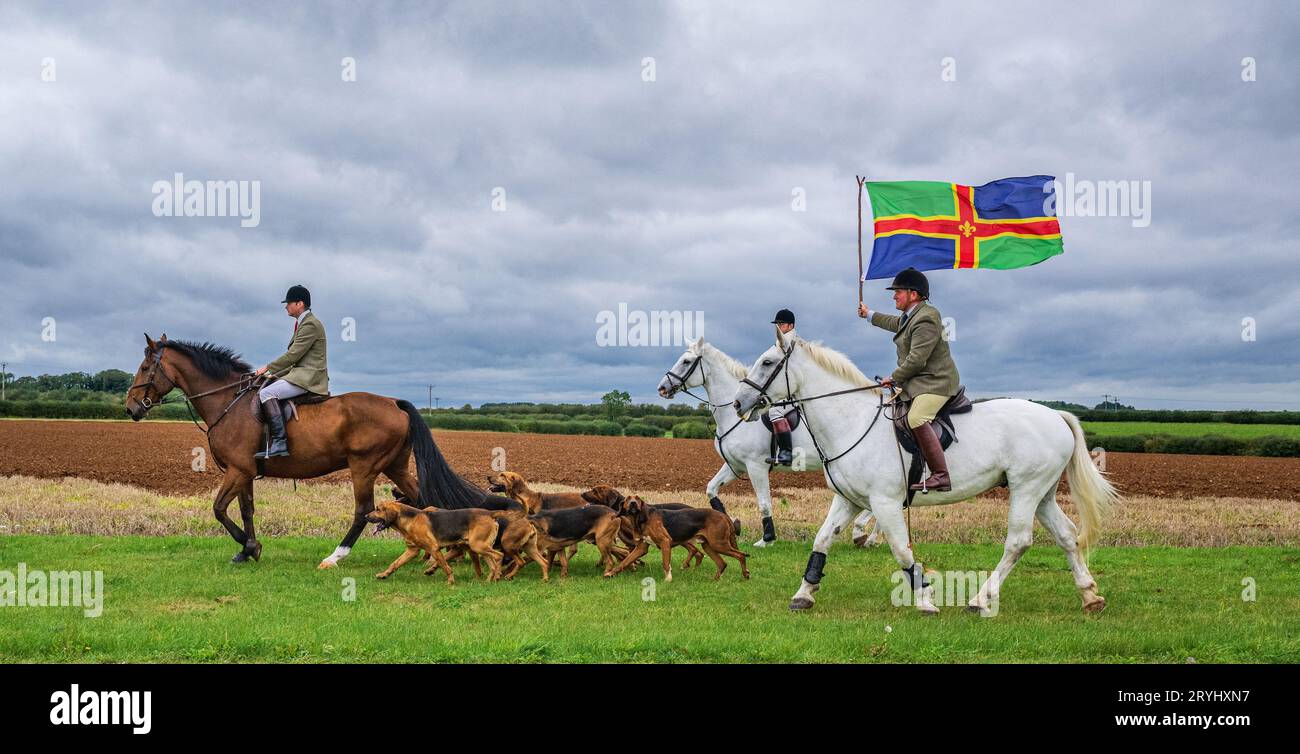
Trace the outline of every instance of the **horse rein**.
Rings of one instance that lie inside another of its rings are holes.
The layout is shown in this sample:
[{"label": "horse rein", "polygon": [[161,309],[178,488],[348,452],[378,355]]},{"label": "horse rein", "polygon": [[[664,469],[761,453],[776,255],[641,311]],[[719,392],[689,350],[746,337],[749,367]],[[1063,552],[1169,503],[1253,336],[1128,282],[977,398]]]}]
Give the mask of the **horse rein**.
[{"label": "horse rein", "polygon": [[[138,388],[151,389],[161,397],[155,401],[150,399],[146,393],[140,400],[146,411],[151,410],[154,406],[184,401],[192,421],[199,430],[207,434],[217,425],[242,398],[256,386],[259,387],[278,374],[270,375],[258,375],[250,374],[242,375],[238,381],[220,386],[203,392],[190,395],[182,391],[180,399],[167,400],[166,395],[177,388],[177,384],[163,372],[163,376],[172,384],[163,392],[153,383],[159,370],[165,344],[160,344],[153,359],[149,373],[144,381],[132,385],[128,391]],[[232,387],[240,387],[234,398],[229,402],[218,418],[205,428],[201,426],[193,408],[193,400],[225,391]]]},{"label": "horse rein", "polygon": [[[792,343],[775,369],[762,386],[746,378],[742,382],[758,390],[760,400],[769,407],[795,405],[802,411],[803,403],[830,397],[849,394],[882,387],[890,388],[894,386],[881,384],[878,377],[876,384],[848,389],[802,398],[792,396],[784,400],[773,402],[767,392],[777,375],[784,369],[786,376],[787,395],[790,395],[788,369],[788,362],[796,346]],[[831,472],[830,464],[852,452],[867,436],[878,421],[885,408],[884,396],[882,392],[874,417],[860,437],[844,451],[832,457],[827,457],[808,422],[804,422],[824,470],[826,477],[838,494],[848,500],[853,499],[840,489]],[[905,469],[903,475],[905,491],[907,478]],[[902,465],[901,446],[899,446],[900,467]],[[910,515],[909,517],[909,547],[910,545]]]},{"label": "horse rein", "polygon": [[673,393],[682,392],[690,396],[700,402],[708,405],[710,409],[721,408],[732,405],[728,403],[716,404],[695,394],[687,387],[686,382],[696,370],[700,369],[703,385],[708,379],[701,367],[703,360],[703,356],[698,356],[682,376],[670,370],[664,373],[673,388]]},{"label": "horse rein", "polygon": [[[696,395],[686,386],[686,382],[698,367],[700,371],[703,385],[707,382],[707,376],[701,366],[703,362],[703,356],[698,354],[696,359],[683,375],[678,375],[670,370],[664,373],[673,387],[673,394],[684,392],[704,404],[708,405],[711,413],[716,409],[730,407],[730,403],[717,404]],[[725,453],[722,441],[744,422],[743,418],[739,418],[726,432],[719,434],[715,428],[715,441],[718,453],[722,456],[726,464],[735,472],[735,467]],[[717,418],[715,414],[714,419],[717,426]]]}]

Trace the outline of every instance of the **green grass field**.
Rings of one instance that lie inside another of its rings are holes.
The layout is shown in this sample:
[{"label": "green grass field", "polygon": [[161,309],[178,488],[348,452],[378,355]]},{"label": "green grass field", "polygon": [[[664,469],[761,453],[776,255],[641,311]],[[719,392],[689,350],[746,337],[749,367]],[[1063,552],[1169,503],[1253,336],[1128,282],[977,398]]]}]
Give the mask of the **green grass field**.
[{"label": "green grass field", "polygon": [[[570,577],[542,584],[533,565],[512,582],[476,582],[468,564],[459,565],[454,588],[410,565],[382,583],[372,577],[402,550],[397,540],[364,538],[338,571],[316,571],[315,564],[336,544],[333,538],[287,537],[266,539],[263,562],[238,566],[226,562],[236,546],[219,537],[112,537],[23,535],[0,538],[0,569],[103,570],[105,594],[102,617],[84,618],[81,608],[0,607],[0,662],[352,662],[1061,662],[1300,662],[1300,580],[1294,577],[1300,557],[1292,548],[1102,548],[1092,558],[1094,574],[1110,605],[1102,615],[1084,616],[1061,552],[1053,547],[1033,547],[1004,586],[999,616],[984,619],[951,606],[930,619],[889,603],[895,566],[887,549],[857,550],[839,543],[833,548],[817,606],[811,612],[792,614],[786,608],[808,557],[807,543],[784,542],[769,550],[751,551],[752,580],[744,582],[734,561],[720,583],[711,582],[712,568],[675,572],[674,582],[664,583],[652,549],[649,569],[602,580],[589,546],[575,559]],[[999,546],[918,544],[927,567],[942,570],[991,569],[1001,555]],[[1254,578],[1258,599],[1244,602],[1242,579]],[[643,577],[657,578],[654,601],[643,600]],[[355,579],[355,600],[343,599],[348,579]]]},{"label": "green grass field", "polygon": [[1300,425],[1270,424],[1234,424],[1223,422],[1195,423],[1161,422],[1108,422],[1086,421],[1081,423],[1087,432],[1104,437],[1143,435],[1169,435],[1183,437],[1195,437],[1215,435],[1237,439],[1248,439],[1270,436],[1290,438],[1300,438]]}]

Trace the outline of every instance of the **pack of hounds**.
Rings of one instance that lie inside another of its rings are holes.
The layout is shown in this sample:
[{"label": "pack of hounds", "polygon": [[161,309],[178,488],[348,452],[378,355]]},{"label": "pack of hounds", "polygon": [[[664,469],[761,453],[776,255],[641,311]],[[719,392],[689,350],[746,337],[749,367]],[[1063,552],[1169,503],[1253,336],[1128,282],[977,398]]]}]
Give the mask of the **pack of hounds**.
[{"label": "pack of hounds", "polygon": [[511,579],[530,562],[537,564],[545,582],[558,556],[562,576],[567,576],[569,561],[583,542],[596,546],[607,578],[640,565],[652,542],[661,552],[665,581],[672,581],[671,549],[681,547],[688,553],[681,568],[702,564],[705,553],[716,563],[715,581],[727,567],[722,555],[737,559],[745,579],[749,578],[745,553],[737,548],[740,520],[730,518],[720,500],[713,498],[710,509],[678,503],[649,504],[637,495],[625,496],[610,485],[597,485],[583,492],[545,493],[532,490],[520,474],[507,471],[488,476],[490,494],[484,496],[483,507],[448,510],[432,507],[416,508],[394,488],[394,500],[381,503],[365,518],[379,530],[394,529],[405,539],[406,549],[390,566],[375,576],[382,580],[413,559],[431,561],[423,573],[431,575],[441,568],[450,584],[456,582],[450,563],[468,554],[478,577],[483,578],[482,562],[487,561],[488,580]]}]

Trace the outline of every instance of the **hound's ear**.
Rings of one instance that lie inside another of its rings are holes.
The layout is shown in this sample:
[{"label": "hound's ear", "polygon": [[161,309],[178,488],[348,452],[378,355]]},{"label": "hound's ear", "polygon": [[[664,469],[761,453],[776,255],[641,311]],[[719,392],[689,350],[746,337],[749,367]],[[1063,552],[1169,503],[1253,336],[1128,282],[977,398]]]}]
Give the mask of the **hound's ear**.
[{"label": "hound's ear", "polygon": [[594,488],[581,493],[580,497],[591,504],[604,504],[600,493]]}]

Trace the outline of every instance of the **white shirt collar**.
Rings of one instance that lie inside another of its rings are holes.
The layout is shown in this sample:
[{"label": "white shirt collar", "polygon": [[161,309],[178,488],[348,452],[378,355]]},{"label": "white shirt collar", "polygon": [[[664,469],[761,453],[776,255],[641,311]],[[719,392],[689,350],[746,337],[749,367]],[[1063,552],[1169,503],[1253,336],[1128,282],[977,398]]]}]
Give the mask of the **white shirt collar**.
[{"label": "white shirt collar", "polygon": [[296,322],[300,325],[305,317],[311,310],[309,308],[305,310],[296,317]]}]

